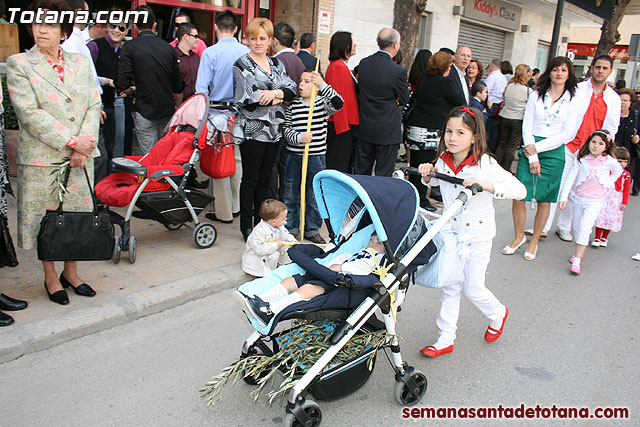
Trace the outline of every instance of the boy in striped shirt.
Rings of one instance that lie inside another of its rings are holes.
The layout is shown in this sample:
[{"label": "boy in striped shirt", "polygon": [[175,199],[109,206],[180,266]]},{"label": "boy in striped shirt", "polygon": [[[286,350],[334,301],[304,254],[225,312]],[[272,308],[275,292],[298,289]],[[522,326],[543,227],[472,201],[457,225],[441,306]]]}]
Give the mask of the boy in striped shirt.
[{"label": "boy in striped shirt", "polygon": [[[302,172],[302,161],[304,153],[305,144],[309,144],[309,153],[306,184],[305,235],[309,241],[322,244],[326,243],[319,233],[322,223],[313,192],[312,184],[315,174],[324,169],[326,162],[325,158],[328,118],[343,107],[343,99],[333,88],[324,81],[318,72],[307,70],[301,74],[299,86],[300,97],[292,101],[287,108],[284,125],[284,136],[287,142],[288,155],[286,161],[284,183],[284,201],[288,210],[286,228],[294,235],[299,235],[300,219],[299,207]],[[312,88],[314,84],[319,88],[314,104],[314,108],[311,126],[311,132],[307,132],[307,124]]]}]

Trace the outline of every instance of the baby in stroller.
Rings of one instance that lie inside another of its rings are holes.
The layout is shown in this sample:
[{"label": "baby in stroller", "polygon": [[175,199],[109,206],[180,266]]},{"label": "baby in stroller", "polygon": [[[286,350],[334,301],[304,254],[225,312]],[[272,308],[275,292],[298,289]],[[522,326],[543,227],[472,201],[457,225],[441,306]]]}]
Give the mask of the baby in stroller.
[{"label": "baby in stroller", "polygon": [[308,300],[334,290],[339,286],[351,288],[355,285],[367,287],[379,281],[380,277],[373,273],[377,266],[381,264],[385,255],[385,247],[379,240],[377,235],[374,231],[367,246],[355,254],[342,254],[334,257],[326,267],[317,262],[314,258],[323,254],[323,250],[314,245],[297,244],[289,250],[289,256],[291,260],[306,270],[306,274],[295,274],[282,280],[279,284],[269,289],[260,295],[248,296],[239,291],[234,291],[234,298],[246,314],[256,320],[264,327],[270,323],[273,317],[289,306],[304,300]]}]

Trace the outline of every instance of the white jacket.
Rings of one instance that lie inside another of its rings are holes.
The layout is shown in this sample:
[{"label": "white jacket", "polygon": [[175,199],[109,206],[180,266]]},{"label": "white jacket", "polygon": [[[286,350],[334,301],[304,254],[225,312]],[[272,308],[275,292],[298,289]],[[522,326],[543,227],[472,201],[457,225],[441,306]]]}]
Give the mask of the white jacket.
[{"label": "white jacket", "polygon": [[263,277],[271,273],[280,264],[289,262],[287,252],[290,247],[284,246],[278,250],[277,240],[295,242],[295,237],[289,233],[284,226],[276,229],[262,219],[249,236],[246,243],[246,248],[242,256],[242,267],[243,271],[254,276]]},{"label": "white jacket", "polygon": [[[585,181],[594,168],[583,158],[578,161],[577,157],[574,161],[561,190],[559,201],[567,201],[569,194],[574,186],[578,186]],[[616,159],[608,155],[606,161],[595,168],[598,180],[605,188],[612,188],[624,170]]]},{"label": "white jacket", "polygon": [[[525,186],[510,173],[503,169],[494,158],[485,153],[477,165],[467,165],[456,175],[453,171],[441,158],[437,161],[436,166],[439,172],[463,179],[474,177],[483,182],[492,184],[495,190],[494,194],[487,192],[481,192],[471,198],[459,213],[450,220],[452,230],[460,234],[459,239],[470,243],[491,240],[496,234],[495,210],[493,204],[493,199],[523,199],[527,193]],[[435,179],[431,179],[429,185],[433,186],[440,185],[445,210],[451,205],[464,187]]]}]

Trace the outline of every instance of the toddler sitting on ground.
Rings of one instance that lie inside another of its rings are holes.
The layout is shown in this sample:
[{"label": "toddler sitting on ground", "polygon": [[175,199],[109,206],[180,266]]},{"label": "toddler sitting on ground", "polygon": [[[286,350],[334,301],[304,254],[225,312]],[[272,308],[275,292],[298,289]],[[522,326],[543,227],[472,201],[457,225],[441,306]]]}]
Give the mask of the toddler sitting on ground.
[{"label": "toddler sitting on ground", "polygon": [[[297,274],[291,277],[286,278],[279,284],[271,288],[262,294],[251,297],[236,290],[233,297],[247,315],[255,319],[264,327],[269,324],[273,317],[287,307],[303,300],[308,300],[333,290],[341,283],[357,281],[359,285],[375,284],[379,279],[373,272],[382,261],[385,251],[383,243],[378,240],[377,234],[373,233],[368,246],[355,254],[341,254],[331,260],[329,267],[320,267],[328,270],[326,275],[321,269],[314,269],[314,274],[308,272],[304,275]],[[290,249],[289,254],[292,260],[304,268],[309,262],[305,247],[313,247],[313,245],[296,245]]]},{"label": "toddler sitting on ground", "polygon": [[295,238],[284,227],[288,212],[285,204],[277,200],[267,199],[260,205],[259,214],[262,219],[259,224],[255,227],[247,239],[246,248],[242,256],[242,271],[257,277],[264,277],[281,265],[290,262],[287,252],[287,246],[282,242],[296,242]]}]

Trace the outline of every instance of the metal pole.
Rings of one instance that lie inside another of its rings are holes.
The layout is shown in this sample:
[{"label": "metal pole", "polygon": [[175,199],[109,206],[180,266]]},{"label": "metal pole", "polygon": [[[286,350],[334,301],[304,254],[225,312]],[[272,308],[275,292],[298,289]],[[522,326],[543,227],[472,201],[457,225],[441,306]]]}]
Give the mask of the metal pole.
[{"label": "metal pole", "polygon": [[548,62],[549,63],[553,57],[557,56],[557,51],[560,31],[562,19],[562,15],[564,6],[564,0],[557,0],[556,12],[555,16],[553,32],[549,53]]}]

